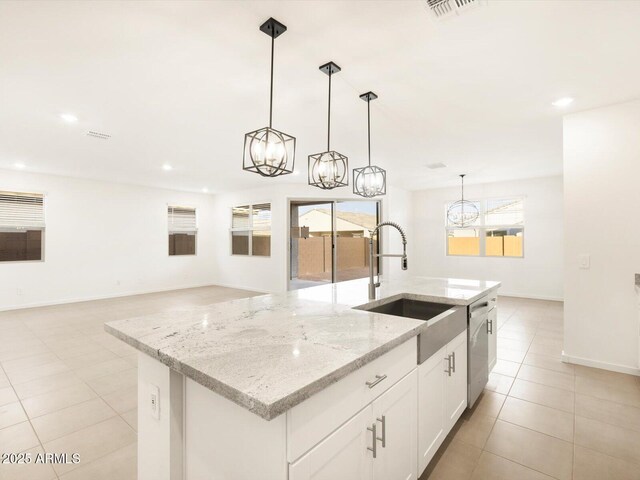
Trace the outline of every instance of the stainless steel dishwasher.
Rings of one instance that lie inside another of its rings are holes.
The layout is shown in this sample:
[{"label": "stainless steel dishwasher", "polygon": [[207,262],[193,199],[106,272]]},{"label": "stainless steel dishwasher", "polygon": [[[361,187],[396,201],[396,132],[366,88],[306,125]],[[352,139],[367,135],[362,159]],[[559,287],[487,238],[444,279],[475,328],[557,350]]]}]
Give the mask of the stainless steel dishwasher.
[{"label": "stainless steel dishwasher", "polygon": [[484,297],[469,306],[468,321],[468,408],[472,408],[476,400],[482,392],[488,381],[488,341],[488,328],[487,324],[490,307],[488,297]]}]

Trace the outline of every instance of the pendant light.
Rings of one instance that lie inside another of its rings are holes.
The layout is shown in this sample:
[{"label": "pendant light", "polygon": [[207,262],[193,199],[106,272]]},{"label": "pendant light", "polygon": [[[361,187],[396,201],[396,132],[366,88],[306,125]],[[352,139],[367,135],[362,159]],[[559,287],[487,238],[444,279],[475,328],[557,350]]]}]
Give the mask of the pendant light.
[{"label": "pendant light", "polygon": [[321,153],[309,155],[308,160],[308,184],[323,189],[327,190],[348,185],[348,158],[338,152],[330,150],[330,148],[331,82],[332,75],[341,71],[341,68],[333,62],[329,62],[319,67],[321,71],[328,75],[329,79],[328,110],[327,145],[327,150]]},{"label": "pendant light", "polygon": [[450,205],[447,211],[447,217],[450,223],[459,227],[465,227],[474,224],[479,217],[479,211],[477,207],[474,203],[464,199],[464,180],[465,174],[461,174],[461,199]]},{"label": "pendant light", "polygon": [[370,102],[378,98],[376,94],[372,92],[368,92],[359,96],[361,99],[367,102],[368,132],[368,166],[353,169],[353,193],[368,198],[386,194],[386,171],[379,167],[371,165],[371,139],[370,116]]},{"label": "pendant light", "polygon": [[275,177],[293,172],[295,159],[295,138],[285,133],[272,128],[274,49],[275,39],[287,30],[286,26],[274,19],[271,18],[260,26],[260,30],[271,37],[271,61],[269,126],[246,134],[244,143],[243,164],[243,169],[267,177]]}]

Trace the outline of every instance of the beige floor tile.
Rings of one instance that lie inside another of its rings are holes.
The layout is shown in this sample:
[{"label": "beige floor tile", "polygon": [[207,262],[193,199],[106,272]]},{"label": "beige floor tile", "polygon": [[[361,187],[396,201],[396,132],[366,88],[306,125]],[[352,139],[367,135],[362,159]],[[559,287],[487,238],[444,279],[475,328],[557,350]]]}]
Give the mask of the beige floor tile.
[{"label": "beige floor tile", "polygon": [[574,418],[572,414],[541,405],[510,397],[508,397],[505,402],[499,416],[499,419],[524,427],[570,442],[573,441],[573,436]]},{"label": "beige floor tile", "polygon": [[1,406],[18,401],[18,399],[12,387],[10,386],[6,386],[4,387],[0,387],[0,406]]},{"label": "beige floor tile", "polygon": [[453,440],[446,445],[446,450],[438,458],[433,460],[431,465],[426,469],[420,480],[466,480],[470,478],[482,452],[481,448],[477,448],[459,441]]},{"label": "beige floor tile", "polygon": [[472,476],[472,480],[550,480],[553,478],[546,475],[486,451],[482,453],[477,466]]},{"label": "beige floor tile", "polygon": [[26,421],[27,417],[20,403],[21,402],[14,402],[1,406],[0,407],[0,429]]},{"label": "beige floor tile", "polygon": [[524,380],[549,386],[564,389],[570,391],[574,391],[574,376],[569,374],[554,371],[529,365],[523,365],[519,370],[517,378]]},{"label": "beige floor tile", "polygon": [[72,373],[68,372],[64,372],[62,373],[56,374],[32,380],[27,382],[19,383],[13,385],[19,399],[23,399],[66,388],[84,383]]},{"label": "beige floor tile", "polygon": [[608,384],[617,389],[632,391],[639,391],[638,381],[639,377],[631,375],[578,365],[575,365],[575,372],[576,376],[589,378],[600,382],[604,384]]},{"label": "beige floor tile", "polygon": [[612,402],[594,397],[585,395],[577,394],[575,403],[576,415],[597,420],[603,422],[638,431],[640,431],[640,408]]},{"label": "beige floor tile", "polygon": [[613,402],[632,406],[640,408],[640,389],[631,388],[627,386],[622,389],[607,382],[588,377],[575,376],[575,387],[576,393],[592,396]]},{"label": "beige floor tile", "polygon": [[137,412],[138,412],[137,408],[135,408],[127,412],[122,413],[121,415],[122,417],[133,429],[137,431],[138,426],[137,423]]},{"label": "beige floor tile", "polygon": [[515,378],[511,377],[492,372],[489,376],[488,382],[485,388],[487,390],[496,392],[504,395],[508,394],[514,379]]},{"label": "beige floor tile", "polygon": [[2,367],[8,374],[12,373],[16,374],[32,368],[58,361],[60,359],[51,352],[46,352],[19,358],[14,360],[2,362]]},{"label": "beige floor tile", "polygon": [[640,432],[601,422],[597,420],[589,419],[580,416],[576,416],[575,421],[575,441],[576,445],[580,445],[620,459],[640,464]]},{"label": "beige floor tile", "polygon": [[512,377],[516,377],[516,376],[521,365],[521,363],[508,361],[506,360],[498,359],[492,371],[498,374],[504,375]]},{"label": "beige floor tile", "polygon": [[525,341],[513,339],[510,339],[503,337],[498,336],[497,343],[498,348],[506,348],[512,350],[520,351],[525,353],[529,348],[531,341]]},{"label": "beige floor tile", "polygon": [[537,354],[554,355],[560,355],[563,349],[562,342],[560,342],[560,345],[552,344],[553,345],[547,344],[535,343],[535,339],[528,351],[529,352]]},{"label": "beige floor tile", "polygon": [[92,365],[80,368],[74,370],[74,373],[80,378],[84,380],[89,380],[131,369],[132,367],[130,363],[120,358],[116,358]]},{"label": "beige floor tile", "polygon": [[546,406],[571,413],[574,413],[574,393],[566,390],[524,380],[517,378],[514,382],[510,391],[509,396]]},{"label": "beige floor tile", "polygon": [[41,378],[48,376],[65,372],[70,372],[70,370],[60,359],[46,364],[29,368],[15,372],[6,372],[12,384],[18,384]]},{"label": "beige floor tile", "polygon": [[529,365],[572,375],[574,374],[574,365],[569,364],[562,362],[559,355],[553,356],[532,353],[528,353],[523,360],[523,364]]},{"label": "beige floor tile", "polygon": [[534,333],[528,333],[519,331],[507,330],[500,329],[498,333],[498,342],[501,338],[515,340],[523,342],[528,342],[530,343],[533,339],[535,335]]},{"label": "beige floor tile", "polygon": [[503,347],[498,346],[497,351],[497,358],[501,360],[505,360],[507,361],[521,363],[526,355],[526,350],[514,350],[509,348]]},{"label": "beige floor tile", "polygon": [[15,480],[53,480],[58,479],[50,463],[38,462],[36,460],[38,454],[42,455],[43,451],[41,447],[37,447],[26,451],[30,456],[32,463],[26,464],[4,464],[0,463],[0,479]]},{"label": "beige floor tile", "polygon": [[0,429],[0,453],[15,453],[22,452],[28,449],[40,446],[39,440],[28,421],[25,421],[14,425]]},{"label": "beige floor tile", "polygon": [[495,425],[485,446],[485,450],[561,480],[571,480],[573,459],[573,444],[520,426],[498,420]]},{"label": "beige floor tile", "polygon": [[78,404],[97,397],[97,394],[88,386],[83,384],[79,384],[67,388],[50,392],[22,400],[24,408],[30,417],[33,418],[60,410],[67,407]]},{"label": "beige floor tile", "polygon": [[116,391],[129,387],[136,386],[137,384],[137,368],[131,368],[131,369],[88,380],[88,384],[100,395],[103,396]]},{"label": "beige floor tile", "polygon": [[507,396],[488,390],[484,390],[474,405],[473,409],[467,409],[464,413],[465,418],[467,419],[474,415],[482,415],[497,418],[501,408]]},{"label": "beige floor tile", "polygon": [[454,428],[453,435],[453,439],[473,446],[479,448],[483,448],[494,424],[496,420],[495,418],[476,414],[468,419],[461,419]]},{"label": "beige floor tile", "polygon": [[94,350],[89,353],[65,359],[64,363],[74,370],[90,367],[94,365],[119,358],[116,354],[101,346],[96,346]]},{"label": "beige floor tile", "polygon": [[54,465],[57,474],[61,475],[86,465],[95,460],[134,443],[137,436],[134,430],[120,417],[116,416],[104,421],[44,444],[45,452],[70,453],[76,453],[80,455],[81,462],[75,465],[65,464]]},{"label": "beige floor tile", "polygon": [[637,463],[632,463],[621,460],[578,445],[576,444],[574,454],[574,480],[603,480],[607,479],[616,480],[640,480],[640,467]]},{"label": "beige floor tile", "polygon": [[81,429],[101,422],[116,415],[115,411],[99,398],[94,399],[69,407],[32,419],[33,426],[39,437],[42,442],[47,442],[74,432]]},{"label": "beige floor tile", "polygon": [[94,480],[137,480],[137,446],[135,442],[129,445],[104,456],[94,461],[84,465],[60,477],[61,480],[85,480],[89,479]]},{"label": "beige floor tile", "polygon": [[137,385],[124,388],[108,394],[101,397],[117,412],[122,413],[138,407],[137,394]]}]

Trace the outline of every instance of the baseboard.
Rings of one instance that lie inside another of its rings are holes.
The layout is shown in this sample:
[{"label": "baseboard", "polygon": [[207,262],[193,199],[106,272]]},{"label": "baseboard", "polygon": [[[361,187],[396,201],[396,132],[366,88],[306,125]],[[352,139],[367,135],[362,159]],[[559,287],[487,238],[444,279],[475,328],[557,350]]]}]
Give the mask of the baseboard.
[{"label": "baseboard", "polygon": [[68,304],[123,297],[140,295],[197,288],[218,286],[244,290],[249,290],[246,288],[235,286],[231,286],[214,283],[204,283],[202,284],[194,284],[183,286],[177,286],[162,288],[134,290],[109,294],[83,297],[71,298],[53,301],[37,302],[0,307],[0,311],[22,310],[22,309],[42,307]]},{"label": "baseboard", "polygon": [[519,298],[531,299],[535,300],[554,301],[563,302],[564,298],[561,297],[545,296],[536,295],[523,293],[503,292],[500,290],[497,291],[499,296]]},{"label": "baseboard", "polygon": [[568,355],[563,350],[561,358],[563,362],[567,363],[595,368],[633,375],[640,376],[640,368],[633,367],[610,363]]}]

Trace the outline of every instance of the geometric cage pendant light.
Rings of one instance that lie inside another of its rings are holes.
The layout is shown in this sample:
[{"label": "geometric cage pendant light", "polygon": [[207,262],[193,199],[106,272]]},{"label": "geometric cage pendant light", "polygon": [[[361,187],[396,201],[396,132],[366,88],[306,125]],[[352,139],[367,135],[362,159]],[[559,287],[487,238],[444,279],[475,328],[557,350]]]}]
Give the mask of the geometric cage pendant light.
[{"label": "geometric cage pendant light", "polygon": [[450,223],[459,227],[465,227],[474,224],[479,217],[479,211],[475,203],[469,201],[464,199],[464,180],[465,174],[460,174],[462,187],[461,190],[461,199],[450,205],[447,211],[447,217]]},{"label": "geometric cage pendant light", "polygon": [[296,139],[292,136],[272,128],[274,51],[275,39],[287,30],[286,26],[271,17],[270,19],[260,26],[260,30],[271,37],[271,70],[270,85],[269,126],[245,134],[243,158],[243,169],[267,177],[276,177],[281,175],[293,173],[295,161],[295,149]]},{"label": "geometric cage pendant light", "polygon": [[329,76],[328,112],[327,143],[327,150],[323,152],[308,156],[308,184],[323,189],[327,190],[348,185],[348,157],[330,149],[330,129],[331,125],[330,121],[331,109],[331,79],[333,74],[341,71],[341,68],[333,62],[329,62],[319,67],[319,69]]},{"label": "geometric cage pendant light", "polygon": [[368,198],[386,194],[386,171],[379,167],[371,165],[371,133],[370,110],[370,102],[378,98],[376,94],[372,92],[368,92],[359,96],[361,99],[367,102],[368,134],[368,166],[353,169],[353,193]]}]

